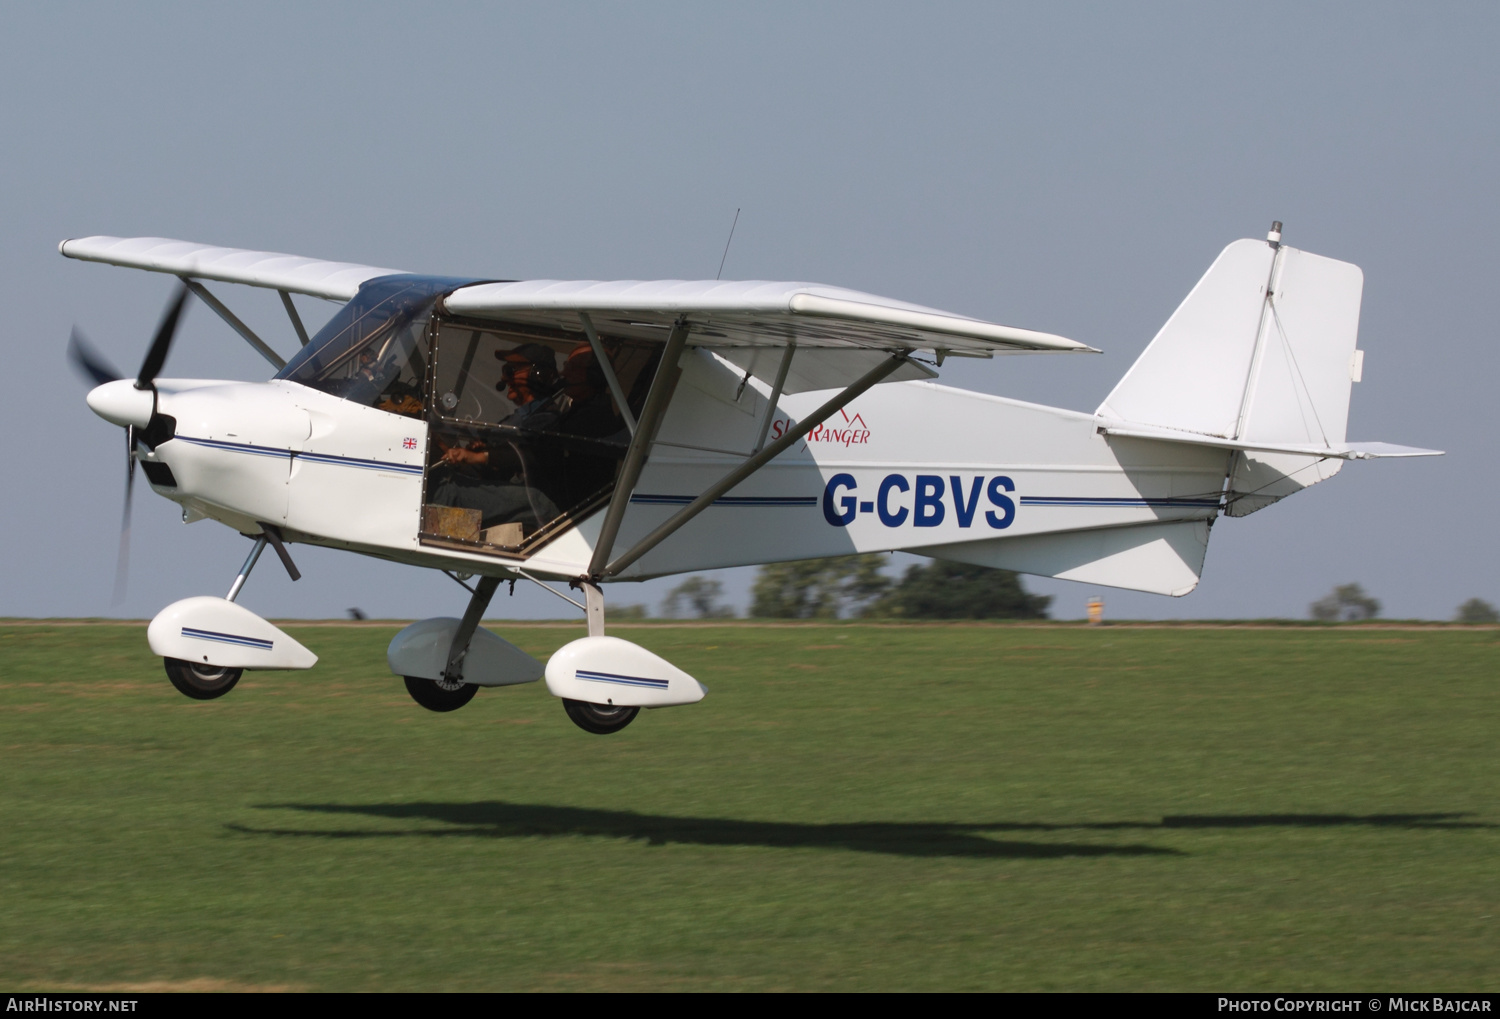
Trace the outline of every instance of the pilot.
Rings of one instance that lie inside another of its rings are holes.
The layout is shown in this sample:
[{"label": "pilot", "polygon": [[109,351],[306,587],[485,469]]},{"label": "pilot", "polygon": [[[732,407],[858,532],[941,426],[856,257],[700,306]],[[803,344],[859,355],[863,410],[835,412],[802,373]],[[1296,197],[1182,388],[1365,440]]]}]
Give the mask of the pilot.
[{"label": "pilot", "polygon": [[[556,365],[554,352],[543,344],[534,343],[508,350],[496,350],[495,355],[502,363],[502,380],[496,384],[496,389],[504,389],[515,408],[500,424],[519,428],[542,429],[551,427],[567,408],[568,403]],[[485,467],[491,464],[490,451],[471,444],[469,448],[454,446],[445,448],[440,463]]]},{"label": "pilot", "polygon": [[[431,503],[481,510],[483,529],[502,523],[520,522],[533,530],[561,514],[556,504],[540,487],[530,442],[517,436],[493,442],[446,446],[438,462],[466,468],[465,473],[452,475],[433,488],[428,497]],[[502,380],[496,387],[503,388],[516,409],[499,424],[530,430],[548,429],[554,426],[565,410],[554,350],[538,342],[494,352],[502,364]]]},{"label": "pilot", "polygon": [[507,351],[497,350],[494,355],[502,361],[502,380],[496,388],[504,387],[516,410],[502,423],[524,428],[545,428],[555,421],[562,408],[558,407],[556,397],[560,395],[561,382],[553,350],[541,343],[530,343]]}]

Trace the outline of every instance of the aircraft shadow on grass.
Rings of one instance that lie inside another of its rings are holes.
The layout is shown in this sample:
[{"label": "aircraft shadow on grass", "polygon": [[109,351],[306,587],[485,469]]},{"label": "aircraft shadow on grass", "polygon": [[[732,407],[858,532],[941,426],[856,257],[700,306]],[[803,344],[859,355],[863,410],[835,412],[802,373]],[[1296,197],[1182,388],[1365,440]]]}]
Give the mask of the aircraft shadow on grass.
[{"label": "aircraft shadow on grass", "polygon": [[447,824],[446,828],[348,829],[270,829],[231,824],[226,827],[245,834],[342,839],[421,837],[478,837],[597,836],[644,841],[653,845],[678,844],[838,849],[919,857],[1017,858],[1022,859],[1103,856],[1181,856],[1182,850],[1139,844],[1105,844],[1081,842],[1007,841],[992,836],[1003,833],[1045,833],[1075,831],[1157,831],[1176,828],[1319,827],[1356,826],[1415,828],[1487,828],[1493,825],[1460,820],[1470,815],[1451,813],[1371,815],[1313,814],[1198,816],[1168,816],[1157,823],[1109,822],[1072,824],[888,822],[818,824],[668,816],[565,806],[516,804],[495,801],[466,803],[332,804],[263,804],[260,809],[289,810]]}]

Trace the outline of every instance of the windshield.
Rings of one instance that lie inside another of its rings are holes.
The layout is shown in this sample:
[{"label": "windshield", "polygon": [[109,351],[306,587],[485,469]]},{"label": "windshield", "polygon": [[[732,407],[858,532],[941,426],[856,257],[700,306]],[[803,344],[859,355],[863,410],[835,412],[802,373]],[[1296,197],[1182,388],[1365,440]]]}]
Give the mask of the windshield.
[{"label": "windshield", "polygon": [[351,401],[398,413],[421,416],[421,397],[426,368],[427,324],[437,296],[480,280],[466,278],[401,275],[380,277],[365,283],[356,295],[292,359],[275,378],[291,380]]}]

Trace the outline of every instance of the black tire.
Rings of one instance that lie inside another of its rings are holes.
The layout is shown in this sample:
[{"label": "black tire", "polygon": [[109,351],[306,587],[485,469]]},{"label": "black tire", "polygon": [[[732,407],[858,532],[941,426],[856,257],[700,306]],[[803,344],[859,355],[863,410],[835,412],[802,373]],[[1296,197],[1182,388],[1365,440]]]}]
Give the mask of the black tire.
[{"label": "black tire", "polygon": [[197,700],[211,700],[222,696],[230,691],[239,681],[244,669],[218,667],[172,658],[164,658],[164,665],[167,676],[177,690],[188,697]]},{"label": "black tire", "polygon": [[436,712],[449,712],[465,706],[475,695],[479,689],[477,685],[465,683],[452,690],[446,689],[437,681],[418,677],[403,677],[408,692],[414,701],[426,709]]},{"label": "black tire", "polygon": [[563,703],[568,717],[578,726],[588,732],[595,734],[611,734],[619,731],[631,723],[639,713],[639,707],[629,706],[604,705],[564,698]]}]

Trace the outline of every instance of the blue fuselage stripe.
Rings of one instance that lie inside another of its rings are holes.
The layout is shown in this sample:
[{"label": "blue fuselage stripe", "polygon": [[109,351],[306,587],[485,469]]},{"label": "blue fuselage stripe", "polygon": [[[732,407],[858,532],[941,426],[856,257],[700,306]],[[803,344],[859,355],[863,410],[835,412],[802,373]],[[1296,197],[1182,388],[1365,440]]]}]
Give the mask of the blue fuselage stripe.
[{"label": "blue fuselage stripe", "polygon": [[177,440],[202,447],[249,455],[288,459],[299,458],[314,463],[384,471],[420,476],[425,469],[419,464],[406,464],[307,451],[299,451],[183,436],[177,436]]},{"label": "blue fuselage stripe", "polygon": [[1203,508],[1219,506],[1219,499],[1116,497],[1055,497],[1023,496],[1019,498],[1022,505],[1055,506],[1122,507],[1182,507]]},{"label": "blue fuselage stripe", "polygon": [[[724,497],[714,500],[713,506],[744,507],[817,507],[819,499],[815,496],[789,496],[785,497]],[[694,501],[696,496],[651,494],[638,494],[631,497],[631,504],[652,505],[687,505]]]},{"label": "blue fuselage stripe", "polygon": [[[1184,507],[1201,508],[1216,507],[1220,502],[1216,499],[1121,497],[1063,497],[1021,496],[1021,505],[1086,507]],[[754,507],[817,507],[817,497],[722,497],[714,501],[713,506]],[[638,494],[631,497],[631,503],[641,505],[689,505],[695,497],[686,495]]]}]

